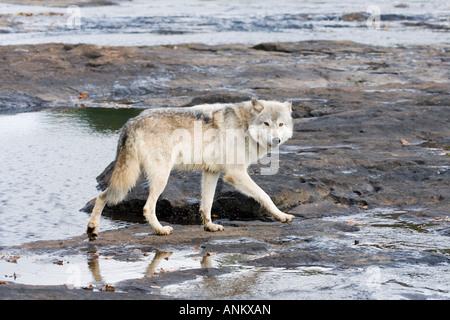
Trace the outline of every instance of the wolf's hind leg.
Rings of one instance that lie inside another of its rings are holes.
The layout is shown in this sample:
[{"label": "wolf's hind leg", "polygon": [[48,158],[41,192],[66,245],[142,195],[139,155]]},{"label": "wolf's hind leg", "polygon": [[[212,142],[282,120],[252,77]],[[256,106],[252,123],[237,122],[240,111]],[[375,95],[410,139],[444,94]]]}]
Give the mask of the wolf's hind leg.
[{"label": "wolf's hind leg", "polygon": [[224,229],[222,225],[212,223],[211,216],[211,209],[213,201],[215,191],[220,172],[214,172],[204,171],[202,181],[202,197],[200,209],[202,217],[204,228],[205,230],[214,232],[215,231],[223,231]]},{"label": "wolf's hind leg", "polygon": [[107,189],[103,192],[97,197],[95,205],[92,211],[91,218],[88,224],[87,230],[87,234],[90,240],[95,240],[98,235],[98,231],[100,219],[101,214],[106,204],[106,200],[107,190],[109,189]]},{"label": "wolf's hind leg", "polygon": [[146,202],[143,210],[145,218],[153,228],[157,234],[162,235],[168,235],[173,232],[173,228],[169,226],[162,226],[158,220],[156,216],[156,203],[160,195],[163,191],[167,183],[170,173],[170,168],[155,165],[159,172],[153,172],[149,173],[147,170],[147,174],[149,179],[150,190],[148,198]]},{"label": "wolf's hind leg", "polygon": [[246,170],[234,170],[226,173],[223,178],[225,181],[231,184],[235,187],[241,192],[253,198],[263,205],[272,216],[278,220],[282,222],[290,222],[294,219],[294,215],[286,214],[279,210],[272,201],[270,197],[254,182],[248,174]]}]

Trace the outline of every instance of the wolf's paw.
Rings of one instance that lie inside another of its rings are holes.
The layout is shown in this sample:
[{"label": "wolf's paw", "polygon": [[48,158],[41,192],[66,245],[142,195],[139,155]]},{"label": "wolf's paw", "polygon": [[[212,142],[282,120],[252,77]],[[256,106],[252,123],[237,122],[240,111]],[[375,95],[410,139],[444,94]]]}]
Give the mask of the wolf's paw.
[{"label": "wolf's paw", "polygon": [[95,240],[98,236],[98,228],[90,224],[89,223],[86,232],[89,239],[90,240]]},{"label": "wolf's paw", "polygon": [[173,228],[169,226],[164,226],[166,227],[163,227],[158,230],[156,230],[156,233],[159,235],[169,235],[173,232]]},{"label": "wolf's paw", "polygon": [[212,223],[208,223],[208,224],[204,226],[204,230],[213,232],[220,231],[224,231],[224,227],[221,225]]},{"label": "wolf's paw", "polygon": [[282,213],[281,214],[275,215],[274,216],[276,219],[283,223],[287,223],[291,222],[294,218],[294,215]]},{"label": "wolf's paw", "polygon": [[286,214],[282,217],[285,219],[280,221],[284,223],[288,223],[292,221],[293,221],[294,217],[295,216],[290,214]]}]

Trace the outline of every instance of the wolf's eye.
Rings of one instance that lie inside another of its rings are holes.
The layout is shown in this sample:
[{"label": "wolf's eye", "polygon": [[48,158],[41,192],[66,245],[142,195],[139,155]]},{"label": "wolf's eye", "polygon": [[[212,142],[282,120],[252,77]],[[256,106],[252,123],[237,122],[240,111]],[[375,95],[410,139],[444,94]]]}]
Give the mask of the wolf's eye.
[{"label": "wolf's eye", "polygon": [[264,122],[265,125],[268,126],[269,126],[269,123],[268,122]]},{"label": "wolf's eye", "polygon": [[284,124],[285,123],[281,123],[280,122],[279,127],[282,127]]}]

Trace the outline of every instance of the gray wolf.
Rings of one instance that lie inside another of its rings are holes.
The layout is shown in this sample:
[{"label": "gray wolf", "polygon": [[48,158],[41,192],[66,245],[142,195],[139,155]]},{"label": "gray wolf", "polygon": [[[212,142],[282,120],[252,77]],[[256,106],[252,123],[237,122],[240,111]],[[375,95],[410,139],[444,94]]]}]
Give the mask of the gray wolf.
[{"label": "gray wolf", "polygon": [[273,217],[282,222],[291,222],[295,216],[280,211],[274,204],[271,199],[251,178],[247,172],[248,166],[264,156],[272,149],[278,147],[293,135],[292,104],[288,102],[265,101],[254,98],[250,101],[234,104],[207,104],[184,108],[170,108],[148,109],[126,123],[122,129],[118,144],[115,165],[107,189],[98,196],[89,221],[87,231],[88,237],[93,240],[97,237],[101,212],[106,204],[115,205],[122,201],[126,195],[134,186],[142,172],[148,180],[150,188],[149,195],[143,209],[144,216],[158,235],[170,235],[174,229],[170,226],[162,226],[157,219],[155,209],[156,201],[166,186],[171,170],[202,170],[202,196],[200,210],[205,231],[223,231],[224,227],[211,221],[211,209],[217,182],[220,174],[224,173],[223,180],[229,183],[246,195],[252,197],[264,206]]}]

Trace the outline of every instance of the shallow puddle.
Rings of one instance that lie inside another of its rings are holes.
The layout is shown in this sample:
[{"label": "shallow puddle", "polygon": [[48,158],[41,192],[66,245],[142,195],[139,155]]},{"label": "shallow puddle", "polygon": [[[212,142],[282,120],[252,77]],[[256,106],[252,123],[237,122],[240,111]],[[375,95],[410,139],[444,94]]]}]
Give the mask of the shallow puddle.
[{"label": "shallow puddle", "polygon": [[207,268],[241,267],[241,263],[256,257],[251,255],[210,252],[204,252],[198,247],[179,248],[172,250],[145,252],[137,248],[130,248],[126,258],[119,256],[85,252],[80,250],[80,254],[48,253],[19,252],[10,251],[0,253],[0,270],[2,270],[0,281],[32,285],[65,285],[70,288],[86,288],[91,285],[95,288],[101,288],[105,285],[114,285],[121,281],[146,277],[155,277],[162,274],[192,269]]},{"label": "shallow puddle", "polygon": [[228,274],[207,278],[199,278],[182,283],[164,287],[160,293],[178,298],[189,297],[193,299],[255,299],[306,299],[450,299],[449,285],[444,283],[445,274],[450,271],[450,265],[437,266],[433,269],[436,274],[431,274],[427,266],[420,265],[411,270],[409,266],[401,267],[384,267],[372,266],[364,268],[345,269],[317,267],[298,267],[294,269],[270,268],[242,268]]}]

